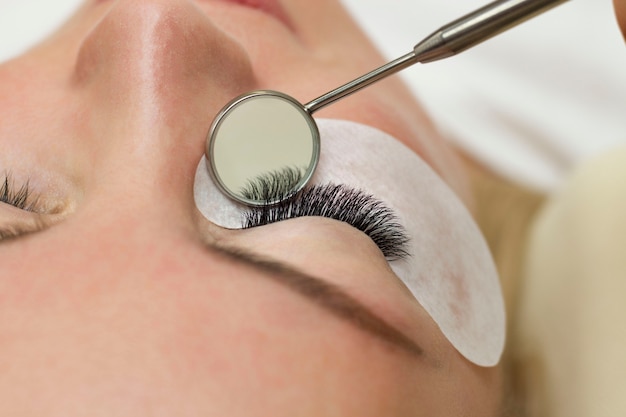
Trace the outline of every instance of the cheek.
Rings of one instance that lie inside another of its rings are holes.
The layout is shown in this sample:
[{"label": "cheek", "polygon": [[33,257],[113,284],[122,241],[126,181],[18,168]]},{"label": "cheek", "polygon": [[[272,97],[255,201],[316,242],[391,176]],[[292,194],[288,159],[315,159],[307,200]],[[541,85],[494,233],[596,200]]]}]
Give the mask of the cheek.
[{"label": "cheek", "polygon": [[[419,387],[430,385],[428,381],[435,381],[436,370],[424,369],[409,357],[390,352],[386,345],[371,340],[370,336],[321,310],[316,306],[276,284],[268,283],[266,279],[233,269],[201,283],[211,292],[192,289],[179,295],[180,304],[176,310],[181,315],[175,320],[159,320],[159,323],[175,324],[176,333],[167,334],[164,351],[178,386],[186,387],[219,415],[246,416],[253,410],[267,410],[269,415],[287,416],[292,415],[314,416],[327,415],[329,406],[342,415],[375,416],[386,415],[385,408],[389,406],[393,410],[403,407],[420,393]],[[432,399],[421,393],[424,404],[446,404],[440,398]],[[164,310],[155,306],[155,312]]]}]

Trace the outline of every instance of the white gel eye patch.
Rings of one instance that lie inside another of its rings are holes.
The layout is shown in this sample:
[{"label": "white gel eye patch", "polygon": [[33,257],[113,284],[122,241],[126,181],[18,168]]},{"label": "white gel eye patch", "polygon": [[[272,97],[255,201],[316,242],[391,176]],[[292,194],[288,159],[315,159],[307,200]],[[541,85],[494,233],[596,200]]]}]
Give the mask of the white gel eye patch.
[{"label": "white gel eye patch", "polygon": [[[400,142],[382,131],[353,122],[323,119],[317,121],[321,136],[321,153],[318,168],[312,180],[314,184],[334,183],[345,184],[372,194],[394,210],[409,233],[408,258],[389,263],[393,270],[438,325],[451,344],[467,359],[480,366],[494,366],[499,362],[505,343],[505,311],[499,280],[489,251],[481,234],[467,210],[457,197],[420,157]],[[224,196],[211,180],[203,157],[197,169],[194,187],[196,206],[209,221],[227,228],[241,228],[241,215],[245,208]]]}]

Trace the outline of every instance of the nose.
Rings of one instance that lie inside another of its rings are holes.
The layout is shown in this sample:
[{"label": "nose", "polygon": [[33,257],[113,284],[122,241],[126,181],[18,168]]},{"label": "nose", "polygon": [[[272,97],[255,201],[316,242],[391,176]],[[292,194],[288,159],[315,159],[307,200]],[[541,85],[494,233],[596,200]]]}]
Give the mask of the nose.
[{"label": "nose", "polygon": [[109,200],[114,192],[136,192],[137,187],[149,191],[152,199],[163,201],[190,200],[195,169],[202,154],[207,131],[214,116],[229,99],[255,86],[254,75],[248,56],[241,46],[215,26],[210,19],[192,2],[185,0],[119,0],[113,4],[107,13],[82,43],[74,69],[74,83],[88,115],[86,134],[80,139],[88,150],[92,163],[85,177],[85,190],[107,190]]}]

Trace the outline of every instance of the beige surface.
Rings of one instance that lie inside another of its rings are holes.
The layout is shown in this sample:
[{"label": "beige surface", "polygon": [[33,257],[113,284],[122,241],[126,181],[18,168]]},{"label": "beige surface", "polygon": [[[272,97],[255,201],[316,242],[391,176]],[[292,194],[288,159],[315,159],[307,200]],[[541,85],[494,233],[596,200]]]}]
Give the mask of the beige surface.
[{"label": "beige surface", "polygon": [[626,416],[626,147],[603,155],[584,165],[574,173],[563,189],[549,200],[540,213],[532,229],[520,291],[518,317],[519,329],[510,336],[512,354],[521,362],[530,415],[558,417],[609,417]]}]

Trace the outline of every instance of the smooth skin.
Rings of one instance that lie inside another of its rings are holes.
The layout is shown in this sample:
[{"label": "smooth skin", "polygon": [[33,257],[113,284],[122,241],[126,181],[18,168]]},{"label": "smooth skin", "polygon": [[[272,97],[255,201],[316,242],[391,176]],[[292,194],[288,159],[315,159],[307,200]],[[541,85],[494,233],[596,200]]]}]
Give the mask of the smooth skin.
[{"label": "smooth skin", "polygon": [[[0,226],[27,229],[44,222],[44,229],[0,242],[0,415],[29,417],[128,416],[491,416],[499,413],[501,393],[500,367],[482,368],[469,363],[451,346],[428,315],[394,276],[383,256],[368,237],[345,224],[321,218],[297,219],[246,231],[223,230],[204,219],[193,204],[193,181],[211,119],[228,100],[243,92],[264,87],[283,91],[305,102],[384,62],[336,0],[282,1],[285,19],[228,1],[147,0],[88,1],[58,33],[17,59],[0,65],[0,173],[9,173],[16,187],[28,181],[40,213],[27,212],[0,202]],[[322,111],[318,116],[346,119],[368,124],[392,134],[424,158],[469,205],[471,196],[458,162],[404,86],[396,79],[385,81]],[[322,279],[368,308],[420,347],[421,354],[384,340],[279,282],[280,272],[256,266],[232,253],[263,247],[263,256]]]}]

